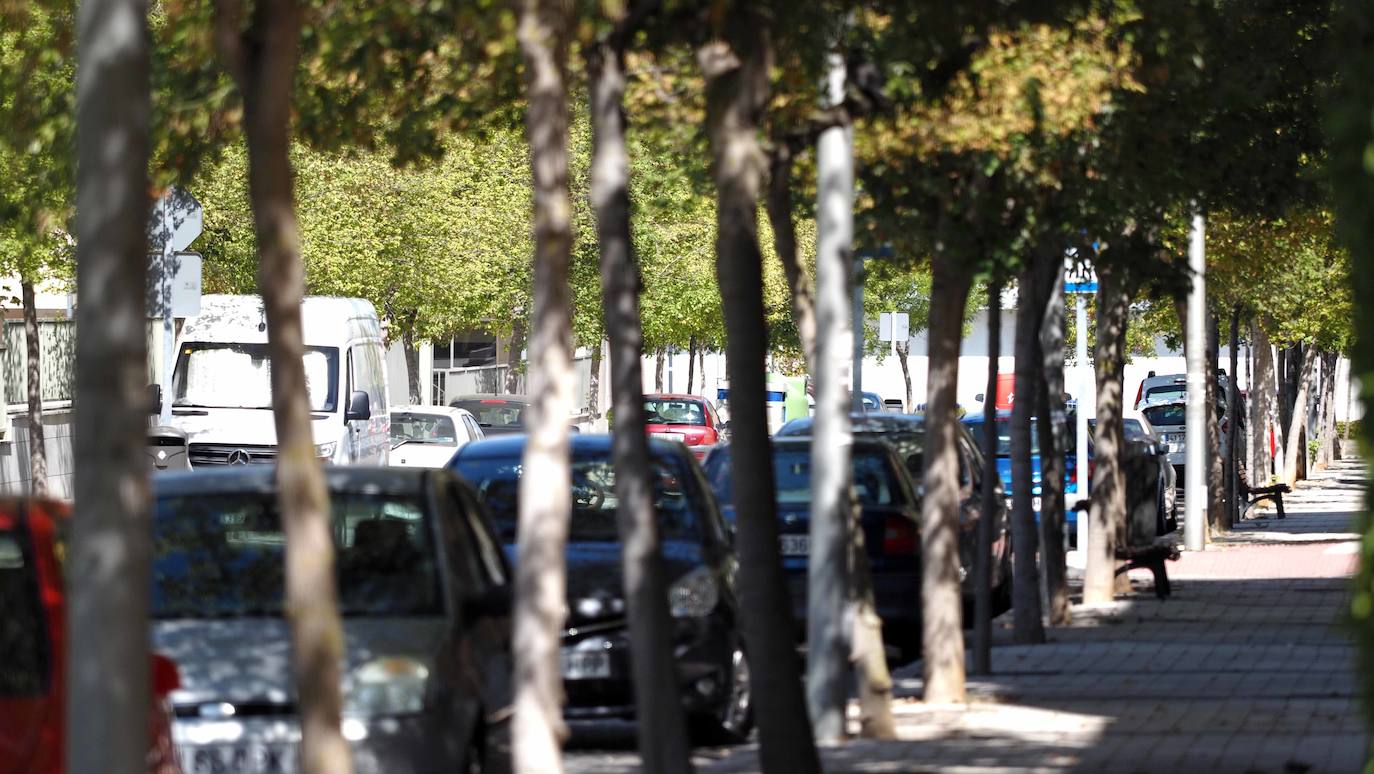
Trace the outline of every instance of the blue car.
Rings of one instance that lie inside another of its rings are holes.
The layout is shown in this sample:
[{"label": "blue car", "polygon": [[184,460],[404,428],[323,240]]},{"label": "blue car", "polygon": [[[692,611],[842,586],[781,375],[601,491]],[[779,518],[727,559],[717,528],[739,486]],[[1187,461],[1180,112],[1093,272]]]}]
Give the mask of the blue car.
[{"label": "blue car", "polygon": [[[648,444],[661,549],[673,622],[674,650],[683,705],[698,737],[737,742],[747,737],[752,723],[747,660],[738,626],[739,608],[733,584],[738,564],[727,525],[692,453],[681,443],[649,439]],[[566,696],[565,715],[571,720],[632,719],[634,711],[628,620],[624,594],[611,437],[579,433],[571,437],[572,509],[567,548],[567,621],[561,644],[561,665]],[[511,435],[465,444],[447,465],[470,483],[489,514],[508,555],[515,561],[519,487],[526,436]]]},{"label": "blue car", "polygon": [[[997,437],[996,452],[996,466],[1006,492],[1008,510],[1010,510],[1013,491],[1011,449],[1011,411],[999,411],[995,421]],[[1036,421],[1031,419],[1032,507],[1038,521],[1041,505],[1041,461]],[[1076,481],[1077,461],[1076,445],[1071,438],[1071,447],[1066,451],[1064,491],[1066,495],[1077,495]],[[980,413],[966,415],[962,420],[974,437],[979,448],[983,448],[985,427],[984,416]],[[1076,534],[1077,512],[1069,510],[1065,515],[1065,530],[1071,541]],[[1092,455],[1091,442],[1087,453],[1091,464]]]}]

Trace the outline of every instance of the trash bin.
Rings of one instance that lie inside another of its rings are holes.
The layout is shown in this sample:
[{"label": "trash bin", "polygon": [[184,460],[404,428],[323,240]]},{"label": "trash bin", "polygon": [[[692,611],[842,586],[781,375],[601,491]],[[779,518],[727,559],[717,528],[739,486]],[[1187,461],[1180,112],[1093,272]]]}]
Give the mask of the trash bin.
[{"label": "trash bin", "polygon": [[169,426],[157,426],[150,429],[148,439],[148,453],[155,472],[174,470],[190,470],[187,433],[177,428]]}]

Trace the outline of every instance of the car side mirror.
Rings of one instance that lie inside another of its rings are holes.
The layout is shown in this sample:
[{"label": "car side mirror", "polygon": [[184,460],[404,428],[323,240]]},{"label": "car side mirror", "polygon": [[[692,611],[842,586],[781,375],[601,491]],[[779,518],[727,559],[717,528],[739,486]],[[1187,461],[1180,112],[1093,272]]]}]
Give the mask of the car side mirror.
[{"label": "car side mirror", "polygon": [[511,613],[513,606],[513,597],[509,586],[502,585],[489,588],[485,591],[466,596],[462,603],[462,611],[465,619],[508,617]]},{"label": "car side mirror", "polygon": [[370,404],[370,398],[367,392],[359,390],[355,390],[351,395],[345,417],[345,421],[366,420],[371,419],[372,415]]},{"label": "car side mirror", "polygon": [[156,415],[161,413],[163,397],[161,384],[148,384],[147,389],[148,413]]}]

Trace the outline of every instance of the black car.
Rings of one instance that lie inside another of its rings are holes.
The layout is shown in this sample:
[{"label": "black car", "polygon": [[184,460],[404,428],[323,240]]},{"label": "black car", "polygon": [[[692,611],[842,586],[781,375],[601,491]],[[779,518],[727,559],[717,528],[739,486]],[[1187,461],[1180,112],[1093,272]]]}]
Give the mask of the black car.
[{"label": "black car", "polygon": [[[662,554],[668,579],[678,673],[685,708],[698,734],[733,741],[747,736],[751,721],[747,660],[738,628],[739,610],[733,584],[738,565],[727,526],[696,461],[684,445],[650,439],[649,443]],[[625,605],[610,436],[577,434],[571,441],[573,505],[566,558],[568,617],[560,648],[566,696],[565,715],[571,720],[634,717],[630,645]],[[465,444],[449,465],[472,484],[489,512],[508,551],[514,558],[521,463],[526,437],[510,436]]]},{"label": "black car", "polygon": [[[960,534],[959,546],[963,595],[966,612],[971,612],[975,593],[972,571],[976,555],[977,523],[983,517],[982,484],[986,468],[982,452],[968,427],[960,422],[956,436],[960,481]],[[856,437],[882,441],[892,447],[913,482],[913,489],[919,492],[923,477],[925,433],[924,416],[919,414],[872,413],[850,415],[852,430]],[[994,484],[997,492],[994,502],[992,583],[995,613],[1010,608],[1012,580],[1010,537],[1008,515],[1002,483],[999,478]],[[790,420],[774,435],[778,438],[809,437],[813,424],[812,417]]]},{"label": "black car", "polygon": [[[351,467],[327,469],[331,531],[335,546],[338,601],[344,627],[343,728],[358,772],[502,770],[509,767],[510,647],[510,572],[495,533],[468,486],[447,470]],[[163,474],[155,479],[151,613],[153,648],[178,664],[181,685],[171,695],[175,716],[174,738],[189,771],[294,771],[299,735],[284,595],[285,533],[278,508],[275,466],[245,466],[218,470]]]},{"label": "black car", "polygon": [[[852,451],[853,481],[861,508],[861,522],[870,565],[876,606],[884,625],[884,639],[907,656],[917,652],[921,635],[921,581],[920,504],[905,468],[892,446],[882,441],[856,435]],[[811,438],[803,436],[774,438],[773,459],[777,493],[780,551],[793,603],[794,616],[799,624],[798,640],[804,636],[808,594],[807,570],[810,551],[809,526],[811,502]],[[734,521],[731,478],[731,447],[727,445],[714,448],[705,461],[706,474],[728,520]]]}]

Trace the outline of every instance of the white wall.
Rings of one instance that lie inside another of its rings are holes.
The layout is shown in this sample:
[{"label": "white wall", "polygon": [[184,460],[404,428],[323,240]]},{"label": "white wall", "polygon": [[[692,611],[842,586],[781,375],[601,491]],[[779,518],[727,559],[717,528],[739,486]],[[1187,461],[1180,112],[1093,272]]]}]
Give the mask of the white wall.
[{"label": "white wall", "polygon": [[[68,406],[46,409],[44,419],[44,436],[47,459],[49,494],[54,497],[70,500],[73,496],[73,460],[71,438],[73,413]],[[28,426],[21,407],[10,407],[11,426],[4,439],[0,441],[0,495],[20,495],[28,492],[31,479],[30,470]]]}]

